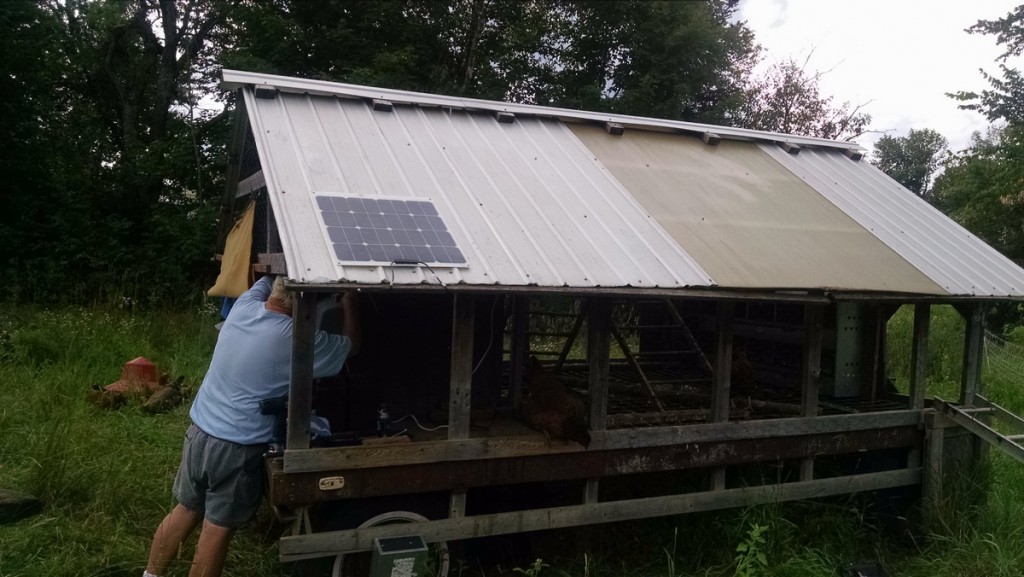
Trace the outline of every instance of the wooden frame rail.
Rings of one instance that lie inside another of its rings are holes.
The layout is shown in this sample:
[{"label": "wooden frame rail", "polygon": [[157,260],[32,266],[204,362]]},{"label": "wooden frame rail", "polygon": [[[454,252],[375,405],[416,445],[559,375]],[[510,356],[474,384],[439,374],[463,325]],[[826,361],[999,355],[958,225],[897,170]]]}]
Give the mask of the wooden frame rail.
[{"label": "wooden frame rail", "polygon": [[402,524],[284,537],[280,540],[280,560],[295,561],[371,549],[375,538],[404,536],[412,533],[422,536],[426,543],[549,529],[562,528],[748,506],[757,504],[817,498],[919,484],[922,476],[921,468],[914,468],[826,479],[617,501],[446,519],[412,524]]},{"label": "wooden frame rail", "polygon": [[284,473],[296,473],[395,466],[409,464],[503,458],[675,445],[682,444],[816,434],[835,434],[866,430],[921,425],[922,410],[907,410],[837,415],[803,418],[799,417],[764,420],[601,431],[593,431],[589,450],[575,443],[548,443],[541,434],[506,437],[489,437],[454,440],[427,441],[390,445],[302,449],[286,449],[284,456]]}]

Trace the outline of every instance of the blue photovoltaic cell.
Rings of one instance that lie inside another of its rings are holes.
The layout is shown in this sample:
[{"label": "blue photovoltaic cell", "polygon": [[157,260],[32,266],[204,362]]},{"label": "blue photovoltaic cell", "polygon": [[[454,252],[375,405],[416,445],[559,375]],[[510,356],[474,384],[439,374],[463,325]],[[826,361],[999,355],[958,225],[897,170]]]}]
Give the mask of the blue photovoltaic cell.
[{"label": "blue photovoltaic cell", "polygon": [[382,199],[317,195],[317,204],[338,261],[389,264],[396,262],[446,265],[465,265],[466,261],[431,201]]}]

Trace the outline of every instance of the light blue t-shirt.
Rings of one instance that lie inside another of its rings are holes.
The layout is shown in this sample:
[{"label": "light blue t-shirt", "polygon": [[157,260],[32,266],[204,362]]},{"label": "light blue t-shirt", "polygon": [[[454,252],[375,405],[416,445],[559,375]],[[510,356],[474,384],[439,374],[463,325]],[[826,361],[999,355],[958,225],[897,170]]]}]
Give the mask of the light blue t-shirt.
[{"label": "light blue t-shirt", "polygon": [[[213,437],[241,444],[257,444],[269,442],[273,432],[274,416],[260,414],[259,405],[261,400],[282,396],[288,394],[291,371],[293,321],[290,316],[265,309],[264,304],[270,294],[272,285],[269,277],[264,277],[237,299],[221,329],[209,368],[190,411],[191,422]],[[314,342],[314,377],[318,378],[338,374],[351,348],[351,341],[346,337],[317,330]]]}]

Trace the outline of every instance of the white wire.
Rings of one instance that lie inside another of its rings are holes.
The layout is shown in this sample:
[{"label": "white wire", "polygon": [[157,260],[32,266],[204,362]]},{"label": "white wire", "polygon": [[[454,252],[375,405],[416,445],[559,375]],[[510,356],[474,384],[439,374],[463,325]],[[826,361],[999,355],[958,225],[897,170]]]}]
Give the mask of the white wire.
[{"label": "white wire", "polygon": [[442,425],[437,427],[431,428],[424,427],[417,419],[414,414],[408,414],[392,422],[396,423],[400,422],[410,417],[420,429],[426,431],[435,431],[441,429],[448,428],[448,425]]}]

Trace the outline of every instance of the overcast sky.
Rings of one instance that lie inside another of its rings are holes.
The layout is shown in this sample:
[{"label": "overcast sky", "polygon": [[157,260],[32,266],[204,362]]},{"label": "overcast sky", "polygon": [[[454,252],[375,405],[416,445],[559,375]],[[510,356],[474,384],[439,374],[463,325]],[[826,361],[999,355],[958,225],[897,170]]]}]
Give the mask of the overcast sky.
[{"label": "overcast sky", "polygon": [[[741,0],[740,16],[756,34],[757,41],[765,48],[767,64],[792,57],[801,62],[813,51],[807,69],[827,71],[820,84],[823,94],[835,96],[835,100],[861,104],[872,117],[871,128],[902,137],[910,129],[931,128],[945,135],[954,151],[967,147],[972,131],[983,130],[989,123],[978,113],[959,110],[956,101],[944,96],[948,92],[986,88],[978,68],[998,73],[995,60],[1000,52],[993,36],[963,32],[979,19],[996,19],[1010,12],[1021,0]],[[871,134],[857,140],[867,148],[881,135]]]}]

